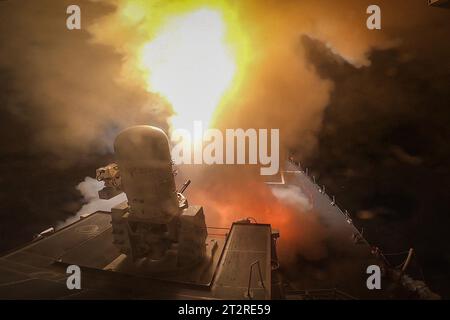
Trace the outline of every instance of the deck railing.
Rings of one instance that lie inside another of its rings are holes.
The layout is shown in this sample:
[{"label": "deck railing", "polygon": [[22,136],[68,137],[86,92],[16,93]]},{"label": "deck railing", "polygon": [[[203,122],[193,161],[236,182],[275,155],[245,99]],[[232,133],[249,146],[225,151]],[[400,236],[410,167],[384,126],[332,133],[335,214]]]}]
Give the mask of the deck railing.
[{"label": "deck railing", "polygon": [[303,169],[300,163],[295,161],[291,159],[289,159],[290,163],[297,167],[299,171],[303,173],[308,179],[319,191],[324,197],[326,197],[332,206],[336,207],[337,211],[345,218],[348,223],[352,225],[355,229],[359,238],[368,245],[370,246],[369,242],[365,239],[362,232],[355,226],[351,217],[347,210],[343,211],[340,208],[336,203],[335,195],[331,197],[326,193],[325,189],[326,190],[325,186],[320,187],[318,184],[314,175],[310,176],[309,173],[309,169],[307,168]]}]

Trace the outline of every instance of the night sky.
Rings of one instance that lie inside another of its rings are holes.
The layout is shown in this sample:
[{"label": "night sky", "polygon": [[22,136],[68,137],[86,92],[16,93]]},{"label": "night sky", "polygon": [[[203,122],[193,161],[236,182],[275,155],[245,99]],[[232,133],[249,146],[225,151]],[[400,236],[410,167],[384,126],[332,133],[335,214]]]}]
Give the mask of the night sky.
[{"label": "night sky", "polygon": [[[303,165],[309,167],[330,194],[335,195],[340,207],[350,212],[357,226],[363,227],[366,239],[387,253],[403,251],[413,246],[418,256],[411,270],[417,278],[424,278],[432,289],[445,297],[450,297],[450,242],[447,235],[450,225],[450,206],[448,194],[450,190],[450,109],[450,10],[445,8],[429,8],[425,1],[377,1],[383,9],[383,29],[386,39],[376,36],[359,47],[356,41],[368,33],[356,31],[365,25],[338,14],[335,1],[315,1],[313,6],[305,5],[304,16],[320,22],[321,12],[347,34],[333,44],[333,24],[316,33],[306,23],[296,35],[291,50],[299,50],[303,68],[314,75],[310,92],[303,92],[305,84],[298,84],[299,100],[313,96],[315,84],[333,84],[317,91],[325,96],[312,112],[300,113],[300,117],[291,117],[296,106],[288,105],[285,116],[275,117],[272,110],[257,120],[265,124],[270,117],[285,122],[291,120],[284,130],[290,135],[286,143]],[[165,120],[171,111],[152,94],[114,80],[123,62],[123,54],[104,44],[93,43],[88,32],[82,30],[68,35],[64,25],[66,1],[0,1],[0,252],[7,251],[32,239],[33,235],[75,214],[84,202],[81,195],[74,187],[87,176],[94,176],[96,168],[113,159],[108,141],[123,127],[139,123],[167,126]],[[83,21],[87,24],[115,10],[110,1],[96,2],[80,1],[88,11]],[[255,107],[244,107],[242,113],[234,109],[235,121],[247,124],[253,122]],[[342,7],[357,12],[364,19],[368,1],[342,1]],[[289,61],[278,62],[274,54],[272,67],[276,65],[278,81],[289,68]],[[284,101],[275,95],[281,83],[274,84],[267,101]],[[260,12],[248,14],[258,26]],[[288,77],[290,88],[296,89],[295,77]],[[277,5],[269,1],[264,9],[269,11]],[[264,53],[264,37],[260,37],[260,50]],[[305,125],[311,119],[317,119],[312,127]],[[300,143],[307,134],[308,145]],[[252,31],[258,36],[260,31],[255,27]],[[270,70],[269,59],[264,62]]]}]

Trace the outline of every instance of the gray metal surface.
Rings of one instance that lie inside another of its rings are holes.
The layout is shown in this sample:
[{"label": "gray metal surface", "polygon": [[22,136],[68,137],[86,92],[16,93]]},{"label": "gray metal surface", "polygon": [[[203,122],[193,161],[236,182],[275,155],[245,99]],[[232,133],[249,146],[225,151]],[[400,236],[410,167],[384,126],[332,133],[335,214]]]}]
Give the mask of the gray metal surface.
[{"label": "gray metal surface", "polygon": [[[112,241],[111,215],[105,212],[97,212],[48,236],[12,252],[0,258],[0,299],[97,299],[140,298],[163,299],[211,299],[210,287],[225,244],[225,237],[208,237],[208,243],[214,243],[213,259],[202,264],[195,268],[178,272],[174,274],[152,275],[138,269],[126,268],[117,272],[104,270],[121,256]],[[65,271],[67,266],[73,264],[80,266],[82,271],[82,290],[69,290],[66,286],[67,275]]]},{"label": "gray metal surface", "polygon": [[[247,299],[250,291],[250,298],[257,299],[271,299],[271,230],[270,225],[254,224],[233,224],[227,243],[225,247],[223,259],[221,260],[213,287],[213,296],[225,299]],[[257,266],[252,269],[251,265],[257,261],[260,267],[261,277]],[[251,282],[249,287],[249,280],[251,276]]]}]

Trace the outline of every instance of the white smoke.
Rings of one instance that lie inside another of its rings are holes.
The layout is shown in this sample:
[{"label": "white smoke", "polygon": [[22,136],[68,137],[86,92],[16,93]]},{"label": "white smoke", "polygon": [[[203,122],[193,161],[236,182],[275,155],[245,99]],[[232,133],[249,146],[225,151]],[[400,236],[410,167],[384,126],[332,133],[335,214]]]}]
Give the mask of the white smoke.
[{"label": "white smoke", "polygon": [[286,203],[295,208],[301,209],[303,211],[307,211],[312,210],[313,206],[310,200],[307,195],[305,195],[301,188],[297,186],[293,185],[292,186],[282,187],[276,187],[272,188],[272,192],[275,197],[284,203]]},{"label": "white smoke", "polygon": [[103,211],[110,212],[112,208],[122,202],[127,200],[125,193],[122,193],[108,200],[100,199],[98,193],[104,186],[104,182],[100,181],[90,177],[85,177],[84,181],[80,182],[76,187],[80,192],[83,196],[85,203],[75,215],[67,219],[63,222],[57,225],[56,229],[59,229],[69,224],[74,222],[79,219],[81,215],[91,214],[97,211]]}]

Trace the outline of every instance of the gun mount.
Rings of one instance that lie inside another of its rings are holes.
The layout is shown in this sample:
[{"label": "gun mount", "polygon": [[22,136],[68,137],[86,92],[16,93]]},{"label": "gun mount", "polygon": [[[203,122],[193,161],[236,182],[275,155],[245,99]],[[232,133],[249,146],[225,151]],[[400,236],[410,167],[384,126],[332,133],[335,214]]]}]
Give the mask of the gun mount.
[{"label": "gun mount", "polygon": [[128,203],[123,203],[112,209],[112,222],[114,242],[120,251],[135,262],[149,269],[161,270],[185,267],[199,262],[205,257],[207,232],[203,210],[202,206],[188,206],[187,200],[182,194],[189,184],[189,179],[177,192],[174,179],[168,139],[164,132],[157,128],[149,126],[135,126],[122,131],[117,137],[114,145],[117,162],[97,170],[97,179],[105,180],[105,188],[113,188],[124,191],[128,199]]},{"label": "gun mount", "polygon": [[[97,211],[81,216],[79,220],[63,228],[43,233],[32,243],[0,258],[0,266],[12,263],[27,263],[30,273],[29,289],[14,291],[8,286],[0,286],[0,297],[31,292],[28,297],[48,297],[48,292],[55,292],[56,297],[71,297],[75,295],[66,286],[66,266],[77,265],[83,270],[83,287],[76,298],[95,297],[177,299],[261,299],[280,298],[284,296],[282,282],[278,280],[276,245],[277,232],[273,231],[270,224],[253,223],[248,219],[235,222],[228,226],[206,226],[205,217],[202,206],[190,205],[183,193],[190,184],[189,179],[176,189],[175,176],[170,155],[168,138],[161,129],[148,126],[137,126],[122,131],[114,142],[116,162],[97,170],[97,180],[105,182],[105,188],[98,193],[102,199],[108,199],[124,192],[127,199],[106,211]],[[61,283],[39,277],[48,277],[49,271],[61,279]],[[0,273],[0,282],[4,281],[11,273]],[[44,272],[36,272],[37,265]],[[207,229],[215,230],[208,234]]]}]

